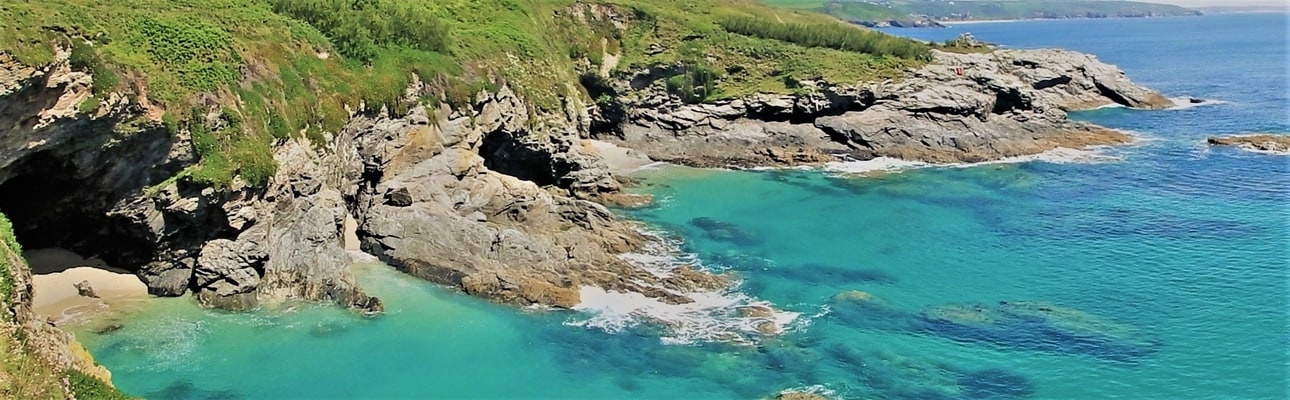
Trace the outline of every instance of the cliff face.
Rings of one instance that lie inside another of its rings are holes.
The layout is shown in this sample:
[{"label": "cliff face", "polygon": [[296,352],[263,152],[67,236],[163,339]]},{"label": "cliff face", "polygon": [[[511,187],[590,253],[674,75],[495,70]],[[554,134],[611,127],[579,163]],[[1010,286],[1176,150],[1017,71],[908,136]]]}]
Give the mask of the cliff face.
[{"label": "cliff face", "polygon": [[640,85],[645,72],[619,84],[627,111],[614,132],[600,135],[611,141],[646,152],[655,159],[701,166],[746,166],[814,164],[842,159],[864,160],[882,156],[938,163],[953,162],[976,162],[1043,152],[1054,148],[1121,143],[1129,140],[1124,134],[1068,120],[1065,112],[1112,105],[1140,108],[1165,108],[1174,104],[1155,91],[1131,83],[1122,71],[1085,54],[1059,50],[998,50],[986,53],[960,54],[937,51],[933,63],[912,71],[901,81],[850,85],[818,81],[802,82],[799,95],[761,95],[694,106],[666,93],[659,79],[648,85]]},{"label": "cliff face", "polygon": [[[785,166],[884,156],[931,162],[974,162],[1042,152],[1055,148],[1127,142],[1123,134],[1066,119],[1066,111],[1114,104],[1142,108],[1169,107],[1169,99],[1129,81],[1121,71],[1084,54],[1057,50],[1001,50],[974,54],[935,52],[935,61],[894,82],[844,85],[818,81],[797,82],[797,95],[763,95],[691,105],[667,91],[665,81],[681,69],[659,66],[625,76],[613,86],[617,103],[592,106],[567,98],[561,112],[534,114],[534,107],[506,87],[459,106],[415,107],[402,116],[373,110],[354,110],[347,126],[323,140],[281,139],[272,150],[279,168],[263,188],[238,183],[218,190],[175,176],[196,160],[187,132],[160,123],[146,101],[114,94],[89,104],[91,76],[69,69],[65,55],[45,70],[30,68],[4,57],[0,61],[0,203],[30,247],[63,247],[137,271],[155,295],[176,296],[192,290],[203,304],[243,310],[290,297],[329,301],[366,311],[381,311],[380,301],[363,293],[350,272],[351,257],[344,246],[357,246],[414,275],[507,303],[573,307],[581,285],[641,292],[673,302],[687,302],[686,291],[720,285],[720,279],[686,270],[678,274],[654,274],[620,260],[616,255],[640,248],[647,240],[598,203],[622,201],[619,185],[586,139],[591,134],[644,152],[655,159],[702,166]],[[408,99],[424,95],[426,88],[418,82],[406,90]],[[343,243],[347,227],[355,230],[360,243]]]},{"label": "cliff face", "polygon": [[[5,164],[0,164],[0,187],[6,195],[0,206],[13,214],[21,236],[33,247],[57,246],[100,257],[117,266],[136,269],[155,295],[176,296],[191,290],[204,304],[229,309],[246,309],[287,298],[323,300],[370,312],[381,311],[381,303],[358,288],[348,266],[353,262],[344,242],[346,227],[356,230],[362,248],[408,273],[509,304],[573,307],[581,285],[640,292],[671,302],[688,302],[685,291],[720,286],[720,279],[687,269],[661,277],[617,258],[647,243],[634,226],[618,219],[599,203],[620,200],[619,185],[584,137],[590,120],[582,103],[570,99],[562,113],[535,115],[531,105],[504,86],[496,93],[482,93],[464,107],[417,107],[400,117],[376,111],[355,112],[346,127],[320,143],[297,138],[276,143],[273,156],[280,167],[264,188],[248,187],[237,182],[219,190],[172,177],[195,160],[187,135],[148,119],[148,109],[127,99],[88,110],[81,103],[88,77],[65,68],[65,61],[44,70],[25,68],[10,60],[4,86],[10,90],[0,97],[6,130],[0,136]],[[423,88],[414,84],[407,96],[420,96]]]}]

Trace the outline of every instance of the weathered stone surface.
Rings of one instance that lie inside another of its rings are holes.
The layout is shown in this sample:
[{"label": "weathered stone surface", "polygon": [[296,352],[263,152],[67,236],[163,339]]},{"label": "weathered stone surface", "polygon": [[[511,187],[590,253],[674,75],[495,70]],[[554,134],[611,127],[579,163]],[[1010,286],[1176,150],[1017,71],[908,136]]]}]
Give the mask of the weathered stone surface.
[{"label": "weathered stone surface", "polygon": [[405,119],[386,119],[351,125],[367,175],[382,177],[360,194],[359,234],[365,250],[410,274],[500,302],[520,305],[539,304],[570,309],[578,303],[580,286],[591,285],[611,290],[636,291],[671,302],[688,302],[681,293],[690,288],[711,285],[704,273],[688,270],[673,275],[676,279],[659,278],[618,258],[616,254],[638,248],[646,240],[631,225],[618,220],[602,205],[573,197],[615,193],[618,187],[593,151],[583,153],[577,140],[552,138],[537,144],[525,125],[508,125],[499,118],[527,118],[513,115],[528,111],[511,100],[500,100],[501,110],[481,116],[473,128],[465,125],[447,128],[444,133],[461,139],[439,151],[409,152],[416,128]]},{"label": "weathered stone surface", "polygon": [[89,281],[86,280],[73,285],[77,289],[78,295],[85,297],[94,298],[99,298],[99,297],[92,287]]},{"label": "weathered stone surface", "polygon": [[882,156],[939,163],[976,162],[1038,153],[1060,147],[1078,148],[1092,145],[1124,143],[1131,139],[1122,133],[1067,120],[1066,111],[1116,104],[1138,108],[1165,108],[1174,104],[1157,92],[1132,84],[1122,71],[1085,54],[1061,50],[997,50],[989,53],[969,54],[935,52],[935,61],[910,73],[900,81],[850,86],[814,81],[799,82],[801,95],[759,95],[692,106],[666,94],[660,83],[670,71],[662,69],[636,75],[624,100],[630,110],[618,134],[602,139],[646,152],[650,158],[697,166],[738,167],[812,165],[847,159],[866,159]]},{"label": "weathered stone surface", "polygon": [[1247,150],[1281,154],[1290,154],[1290,135],[1264,135],[1239,135],[1219,137],[1211,137],[1206,140],[1209,145],[1222,146],[1232,146]]}]

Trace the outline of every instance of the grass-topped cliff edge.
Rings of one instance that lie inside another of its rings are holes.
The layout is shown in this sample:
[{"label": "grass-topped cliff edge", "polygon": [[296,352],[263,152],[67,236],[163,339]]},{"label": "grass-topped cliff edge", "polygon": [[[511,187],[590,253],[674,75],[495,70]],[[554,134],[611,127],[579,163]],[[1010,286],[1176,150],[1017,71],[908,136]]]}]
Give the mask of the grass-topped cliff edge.
[{"label": "grass-topped cliff edge", "polygon": [[[578,82],[581,75],[594,72],[622,73],[660,65],[683,65],[693,68],[672,87],[699,100],[736,97],[758,92],[790,92],[792,80],[821,78],[841,83],[894,77],[926,60],[927,45],[856,28],[821,14],[768,7],[748,0],[609,0],[581,2],[570,0],[456,0],[425,2],[383,0],[17,0],[0,5],[0,50],[28,66],[52,63],[59,49],[70,51],[70,66],[93,75],[94,96],[79,106],[83,114],[92,114],[115,92],[148,107],[150,116],[177,130],[189,131],[200,161],[181,176],[218,186],[230,183],[236,175],[252,185],[264,184],[277,168],[270,152],[275,141],[303,135],[318,140],[342,127],[356,110],[403,112],[412,107],[445,103],[463,107],[478,93],[509,84],[539,112],[557,112],[575,101],[588,105],[592,101]],[[415,79],[427,84],[427,90],[408,92]]]}]

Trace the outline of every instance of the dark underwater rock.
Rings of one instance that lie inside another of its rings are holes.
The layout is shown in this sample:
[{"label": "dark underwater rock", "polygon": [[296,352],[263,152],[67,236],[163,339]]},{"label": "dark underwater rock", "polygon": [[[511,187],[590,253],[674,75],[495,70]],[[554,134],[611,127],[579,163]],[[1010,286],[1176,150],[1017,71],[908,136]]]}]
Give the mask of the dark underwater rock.
[{"label": "dark underwater rock", "polygon": [[921,330],[957,339],[985,342],[1011,348],[1084,354],[1115,361],[1134,362],[1155,352],[1161,346],[1158,339],[1139,328],[1075,309],[1036,302],[1001,302],[996,305],[974,304],[963,304],[934,307],[926,310],[920,315]]},{"label": "dark underwater rock", "polygon": [[923,357],[910,357],[882,350],[863,350],[839,343],[827,347],[826,354],[840,364],[846,366],[856,378],[857,382],[865,387],[871,394],[862,398],[913,399],[1004,399],[1025,397],[1034,392],[1034,385],[1025,376],[998,368],[971,369]]},{"label": "dark underwater rock", "polygon": [[914,330],[917,321],[914,314],[894,308],[881,299],[874,296],[867,292],[853,290],[836,294],[829,302],[830,312],[829,317],[841,324],[857,328],[874,329],[899,332]]},{"label": "dark underwater rock", "polygon": [[786,267],[768,268],[765,273],[793,280],[809,283],[847,283],[851,284],[868,283],[890,284],[895,283],[896,279],[882,270],[855,268],[847,268],[815,263],[809,263],[798,266]]},{"label": "dark underwater rock", "polygon": [[754,245],[762,243],[762,239],[755,233],[747,230],[736,224],[707,217],[700,217],[690,220],[690,224],[695,227],[702,229],[707,237],[713,240],[732,243],[742,245]]}]

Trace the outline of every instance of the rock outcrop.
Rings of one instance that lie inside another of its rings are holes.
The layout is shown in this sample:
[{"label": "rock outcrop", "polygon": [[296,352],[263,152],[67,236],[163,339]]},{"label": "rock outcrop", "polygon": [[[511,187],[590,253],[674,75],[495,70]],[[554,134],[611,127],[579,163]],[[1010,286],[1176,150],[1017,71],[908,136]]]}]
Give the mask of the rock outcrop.
[{"label": "rock outcrop", "polygon": [[[684,292],[723,286],[726,281],[698,271],[648,271],[620,259],[618,254],[640,248],[648,240],[595,201],[612,202],[621,197],[619,184],[585,135],[591,120],[579,100],[568,100],[564,111],[534,115],[532,106],[505,86],[462,107],[414,107],[405,116],[374,110],[356,110],[347,126],[323,143],[295,139],[276,142],[273,156],[279,168],[265,186],[252,188],[238,180],[219,189],[172,177],[197,160],[185,134],[154,120],[140,104],[117,95],[91,112],[76,109],[90,96],[90,76],[67,68],[65,53],[59,62],[45,69],[27,68],[11,59],[0,60],[5,72],[0,77],[0,187],[7,195],[0,199],[0,208],[12,214],[23,238],[34,247],[62,247],[103,258],[113,265],[134,266],[154,295],[177,296],[191,291],[202,304],[239,311],[290,298],[330,301],[366,312],[380,312],[382,303],[360,290],[350,270],[351,257],[342,244],[347,221],[354,221],[362,248],[408,273],[503,303],[571,308],[578,303],[581,286],[597,286],[607,290],[639,292],[672,304],[690,302]],[[417,82],[407,92],[415,99],[430,88]],[[206,122],[221,114],[217,104]],[[67,226],[87,226],[85,231],[67,230]]]},{"label": "rock outcrop", "polygon": [[1290,154],[1290,135],[1239,135],[1219,137],[1211,137],[1207,139],[1207,144],[1215,146],[1232,146],[1247,150],[1261,152],[1280,154]]},{"label": "rock outcrop", "polygon": [[839,160],[890,157],[938,163],[983,161],[1038,153],[1060,147],[1123,143],[1130,139],[1122,133],[1066,119],[1066,112],[1108,105],[1155,109],[1173,106],[1172,102],[1157,92],[1132,84],[1122,71],[1085,54],[1061,50],[998,50],[986,53],[935,52],[935,61],[912,72],[902,81],[862,85],[843,85],[817,81],[800,82],[799,95],[760,95],[705,104],[687,104],[667,94],[662,85],[666,72],[658,68],[640,73],[618,85],[629,110],[618,133],[602,135],[612,143],[645,151],[651,158],[699,166],[762,166],[807,165]]},{"label": "rock outcrop", "polygon": [[[0,193],[0,209],[9,212],[25,240],[35,247],[64,247],[121,266],[134,266],[153,294],[173,297],[192,291],[203,304],[244,310],[289,297],[327,301],[370,312],[381,311],[381,303],[357,287],[343,243],[347,224],[355,225],[362,248],[408,273],[506,303],[573,307],[583,286],[640,293],[672,303],[687,303],[686,291],[719,287],[725,281],[697,271],[647,271],[616,256],[639,248],[648,240],[599,203],[620,202],[620,185],[587,138],[592,132],[660,160],[703,166],[783,166],[885,156],[934,162],[980,161],[1067,147],[1124,142],[1124,134],[1066,120],[1066,111],[1110,104],[1151,109],[1171,105],[1163,96],[1130,83],[1120,71],[1084,54],[1055,50],[1027,51],[1000,50],[981,54],[936,53],[936,60],[899,82],[847,86],[819,81],[798,82],[798,94],[753,96],[704,104],[688,104],[666,93],[663,81],[678,69],[660,65],[630,76],[611,90],[621,94],[617,111],[589,108],[578,99],[565,99],[562,110],[540,112],[504,85],[494,93],[479,93],[469,105],[416,107],[399,116],[382,110],[354,110],[347,126],[324,141],[281,140],[274,144],[274,159],[280,167],[266,185],[251,187],[239,181],[218,189],[175,177],[198,160],[186,132],[164,124],[144,96],[107,95],[91,103],[93,77],[70,68],[65,51],[48,68],[31,68],[0,54]],[[697,219],[692,223],[718,240],[753,241],[758,239],[720,221]],[[569,11],[582,17],[624,22],[621,15],[593,7]],[[409,100],[434,94],[418,81],[407,90]],[[212,101],[205,106],[217,117],[221,107]]]},{"label": "rock outcrop", "polygon": [[682,274],[654,274],[621,260],[616,254],[638,249],[646,240],[632,225],[617,219],[604,206],[579,198],[618,190],[601,163],[572,132],[558,132],[569,125],[553,124],[542,135],[563,138],[545,146],[526,145],[516,141],[537,136],[528,131],[532,117],[514,94],[504,88],[497,94],[483,97],[475,106],[479,113],[473,117],[446,109],[435,110],[435,116],[417,109],[405,118],[357,120],[341,135],[353,135],[363,162],[363,174],[372,178],[359,196],[359,233],[364,249],[403,271],[428,280],[461,288],[465,292],[516,305],[537,304],[569,308],[579,303],[579,287],[590,285],[610,290],[640,292],[670,303],[690,302],[682,293],[723,283],[681,279]]}]

